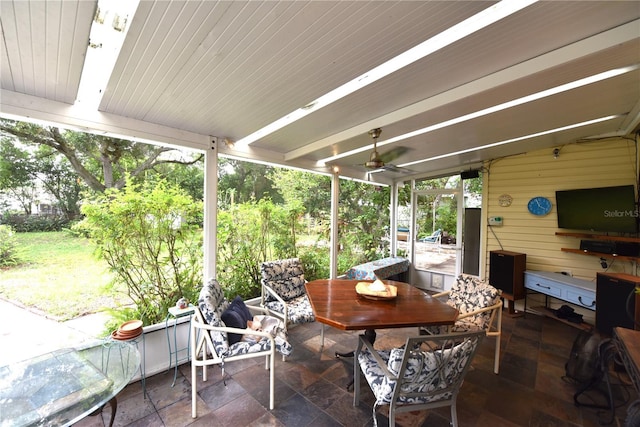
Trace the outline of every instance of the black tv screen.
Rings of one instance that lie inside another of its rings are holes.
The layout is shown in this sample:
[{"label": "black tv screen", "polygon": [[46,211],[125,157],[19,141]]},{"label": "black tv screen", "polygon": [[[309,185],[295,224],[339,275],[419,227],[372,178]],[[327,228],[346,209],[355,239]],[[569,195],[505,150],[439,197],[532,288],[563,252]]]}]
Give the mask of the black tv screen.
[{"label": "black tv screen", "polygon": [[556,191],[556,197],[558,221],[558,228],[568,229],[626,233],[638,233],[638,214],[633,185],[620,186]]}]

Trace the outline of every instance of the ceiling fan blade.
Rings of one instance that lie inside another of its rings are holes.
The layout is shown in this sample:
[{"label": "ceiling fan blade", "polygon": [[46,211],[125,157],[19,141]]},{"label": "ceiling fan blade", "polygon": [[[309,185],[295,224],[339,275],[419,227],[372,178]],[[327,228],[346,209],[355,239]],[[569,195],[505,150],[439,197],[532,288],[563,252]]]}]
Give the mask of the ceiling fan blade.
[{"label": "ceiling fan blade", "polygon": [[407,174],[415,172],[407,168],[401,167],[391,164],[385,164],[385,166],[378,168],[374,170],[370,169],[371,174],[372,173],[379,173],[390,172],[398,174]]},{"label": "ceiling fan blade", "polygon": [[[374,143],[373,146],[373,151],[371,152],[369,160],[364,163],[363,166],[372,172],[378,172],[386,170],[394,171],[397,172],[402,169],[388,163],[401,156],[411,149],[407,147],[396,147],[382,154],[377,151],[377,141],[382,131],[380,128],[369,130],[369,134],[372,138]],[[411,172],[408,169],[407,172]]]},{"label": "ceiling fan blade", "polygon": [[398,147],[396,147],[384,153],[380,154],[380,158],[383,162],[387,163],[391,162],[411,150],[410,148],[402,146]]}]

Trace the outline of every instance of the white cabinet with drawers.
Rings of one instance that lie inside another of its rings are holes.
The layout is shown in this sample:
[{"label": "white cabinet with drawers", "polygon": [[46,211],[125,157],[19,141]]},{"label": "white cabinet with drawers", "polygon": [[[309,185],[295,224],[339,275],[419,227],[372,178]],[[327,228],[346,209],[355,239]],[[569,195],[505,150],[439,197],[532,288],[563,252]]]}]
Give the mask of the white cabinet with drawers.
[{"label": "white cabinet with drawers", "polygon": [[596,310],[596,283],[557,273],[540,271],[526,270],[524,274],[524,285],[526,289],[532,290],[576,305],[591,310]]}]

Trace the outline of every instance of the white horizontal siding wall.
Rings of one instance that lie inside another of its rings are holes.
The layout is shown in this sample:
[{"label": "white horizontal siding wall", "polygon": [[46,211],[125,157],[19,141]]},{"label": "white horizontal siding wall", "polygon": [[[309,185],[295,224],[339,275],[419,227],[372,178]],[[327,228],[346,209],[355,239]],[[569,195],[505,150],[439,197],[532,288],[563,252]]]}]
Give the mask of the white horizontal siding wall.
[{"label": "white horizontal siding wall", "polygon": [[[615,139],[603,141],[572,144],[560,147],[559,157],[554,159],[552,148],[499,159],[485,165],[488,171],[485,177],[485,210],[487,217],[500,216],[504,218],[504,225],[500,227],[488,227],[485,232],[486,258],[484,278],[489,276],[489,251],[502,249],[527,254],[527,269],[557,272],[570,270],[573,276],[587,280],[595,280],[597,272],[604,272],[598,257],[564,252],[560,248],[579,248],[581,239],[554,235],[558,231],[574,231],[558,229],[555,191],[560,190],[635,184],[637,175],[637,159],[636,144],[632,140]],[[553,202],[553,209],[547,216],[539,217],[530,214],[527,209],[527,202],[534,196],[545,196]],[[634,262],[617,260],[613,264],[609,258],[609,272],[623,272],[636,275],[636,266]],[[510,194],[513,198],[512,206],[500,207],[497,200],[501,194]]]}]

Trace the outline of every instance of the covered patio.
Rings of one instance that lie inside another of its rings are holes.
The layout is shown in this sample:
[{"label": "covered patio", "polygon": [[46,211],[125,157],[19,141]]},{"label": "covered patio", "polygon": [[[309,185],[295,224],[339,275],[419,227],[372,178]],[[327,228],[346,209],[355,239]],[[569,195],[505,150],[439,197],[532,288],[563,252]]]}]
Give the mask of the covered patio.
[{"label": "covered patio", "polygon": [[[640,4],[636,1],[474,1],[462,2],[408,1],[123,1],[127,8],[110,8],[118,2],[1,0],[2,56],[0,116],[205,153],[204,263],[203,282],[216,275],[217,168],[219,156],[302,169],[332,176],[331,277],[337,277],[336,248],[339,179],[353,179],[392,187],[390,235],[393,255],[398,251],[396,207],[398,186],[421,179],[487,170],[487,165],[508,157],[543,149],[554,153],[566,145],[612,138],[635,140],[640,122]],[[276,409],[268,411],[267,375],[260,360],[228,364],[226,387],[217,368],[212,368],[209,382],[199,387],[201,415],[192,420],[188,363],[182,366],[178,383],[172,388],[173,371],[147,378],[150,399],[144,399],[139,382],[129,385],[121,396],[116,425],[132,426],[237,425],[372,425],[371,396],[355,409],[345,386],[351,376],[351,361],[334,358],[334,352],[354,349],[356,335],[326,328],[325,346],[321,354],[317,324],[293,327],[289,335],[296,352],[285,362],[277,360]],[[529,312],[525,317],[503,319],[502,364],[500,375],[493,374],[493,341],[485,340],[463,387],[458,412],[463,426],[597,426],[603,414],[573,404],[574,386],[563,379],[565,362],[578,329]],[[409,414],[402,425],[448,426],[446,410]],[[483,221],[479,276],[487,276],[487,224]],[[378,345],[394,346],[404,337],[398,330],[380,334]],[[105,414],[83,420],[79,426],[109,425]],[[528,222],[512,235],[540,235]],[[534,181],[535,169],[520,179]],[[378,138],[368,134],[373,129],[383,129]],[[519,202],[536,195],[524,192]],[[483,219],[490,201],[483,200]],[[617,409],[622,424],[624,408]]]},{"label": "covered patio", "polygon": [[[144,400],[140,383],[131,383],[119,396],[115,426],[224,426],[228,425],[317,426],[373,426],[372,413],[373,395],[364,381],[359,407],[352,407],[353,394],[345,388],[353,375],[351,359],[336,359],[333,353],[353,350],[357,340],[356,334],[325,327],[325,348],[319,353],[320,341],[317,324],[303,324],[290,329],[289,337],[295,352],[285,361],[276,359],[276,408],[268,412],[268,375],[261,358],[227,364],[224,385],[219,367],[210,368],[208,381],[198,385],[198,419],[191,419],[190,364],[180,365],[176,386],[172,387],[173,369],[147,379],[148,399]],[[610,420],[611,411],[574,406],[573,395],[577,390],[576,384],[563,377],[566,362],[578,329],[549,318],[530,314],[519,318],[503,317],[503,361],[499,376],[493,373],[493,339],[484,340],[465,379],[458,402],[458,417],[461,426],[574,426],[595,427]],[[403,414],[398,423],[404,426],[449,426],[449,408],[434,410]],[[619,386],[628,380],[623,371],[611,376],[618,406],[613,424],[624,425],[629,386]],[[380,330],[376,345],[389,348],[404,343],[404,336],[416,334],[414,329]],[[110,411],[106,407],[101,417],[90,417],[77,424],[78,427],[101,427],[108,424]],[[383,405],[378,411],[378,426],[384,426],[388,423]],[[590,392],[596,403],[605,404],[600,393]]]},{"label": "covered patio", "polygon": [[[637,1],[553,2],[517,1],[432,2],[326,1],[299,2],[287,1],[108,1],[1,1],[1,22],[3,35],[0,115],[150,143],[197,150],[206,154],[205,211],[205,280],[216,274],[216,180],[218,155],[303,169],[334,176],[332,242],[337,234],[337,179],[347,178],[394,186],[420,178],[453,175],[481,169],[493,159],[584,140],[631,135],[640,124],[639,55],[640,8]],[[331,276],[337,276],[334,243]],[[376,139],[367,134],[374,129],[383,129]],[[391,242],[397,241],[393,222]]]}]

